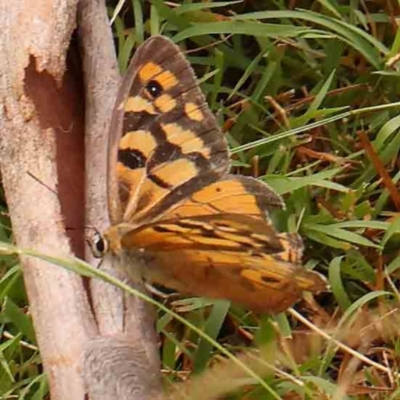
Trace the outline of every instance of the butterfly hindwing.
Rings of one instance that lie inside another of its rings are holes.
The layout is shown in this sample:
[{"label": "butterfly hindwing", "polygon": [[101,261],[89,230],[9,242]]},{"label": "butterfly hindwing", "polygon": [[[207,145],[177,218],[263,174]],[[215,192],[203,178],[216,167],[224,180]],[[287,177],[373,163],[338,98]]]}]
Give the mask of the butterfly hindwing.
[{"label": "butterfly hindwing", "polygon": [[278,312],[285,309],[300,298],[303,290],[318,291],[325,289],[325,281],[318,274],[303,269],[299,263],[302,251],[302,241],[298,234],[277,233],[268,221],[246,215],[234,214],[215,214],[159,222],[128,233],[122,238],[122,247],[127,248],[137,248],[141,246],[145,263],[144,276],[150,281],[187,293],[216,298],[226,298],[242,304],[255,311],[270,312]]},{"label": "butterfly hindwing", "polygon": [[229,166],[226,142],[217,125],[215,118],[210,111],[197,84],[193,70],[177,46],[168,39],[160,36],[155,36],[148,40],[137,50],[123,81],[118,95],[111,125],[109,164],[109,199],[110,217],[113,222],[130,221],[135,224],[149,222],[162,211],[166,211],[168,207],[180,201],[201,187],[213,182],[225,174]]},{"label": "butterfly hindwing", "polygon": [[227,250],[242,252],[250,249],[255,252],[270,254],[278,254],[284,250],[277,233],[268,221],[261,221],[246,215],[234,214],[217,214],[213,215],[205,215],[161,221],[127,232],[122,239],[122,245],[126,248],[140,248],[146,251],[160,250],[167,251],[178,249],[218,250],[222,251]]},{"label": "butterfly hindwing", "polygon": [[277,312],[283,310],[300,298],[303,290],[318,291],[325,289],[325,281],[318,273],[304,270],[300,265],[303,247],[301,237],[295,233],[278,233],[268,215],[274,210],[282,207],[282,200],[274,191],[267,186],[251,178],[228,175],[221,180],[199,190],[171,209],[163,218],[152,224],[127,232],[122,238],[122,246],[129,249],[142,248],[147,266],[144,271],[145,277],[152,282],[162,284],[185,293],[195,293],[201,296],[229,299],[245,305],[251,309],[266,312]]},{"label": "butterfly hindwing", "polygon": [[[123,235],[123,246],[127,248],[141,248],[149,250],[156,249],[170,250],[176,248],[205,248],[225,250],[238,249],[242,246],[255,249],[262,244],[261,252],[277,254],[285,250],[285,234],[278,233],[271,220],[271,214],[283,207],[282,199],[268,186],[252,178],[241,176],[228,175],[220,180],[204,187],[193,193],[187,198],[173,205],[152,223],[133,229],[128,226],[128,232]],[[300,255],[287,258],[300,259],[302,251],[302,242],[300,236],[295,244],[290,242],[286,247]],[[256,244],[256,237],[260,238],[260,242]]]},{"label": "butterfly hindwing", "polygon": [[326,289],[325,280],[317,273],[305,270],[301,266],[277,260],[275,257],[265,254],[257,256],[249,252],[242,253],[216,250],[210,251],[192,249],[188,250],[160,251],[145,253],[149,263],[156,268],[145,268],[144,277],[148,280],[176,290],[182,293],[187,294],[212,298],[223,298],[242,305],[251,310],[263,313],[277,313],[285,310],[301,298],[303,290],[318,292]]},{"label": "butterfly hindwing", "polygon": [[280,196],[267,185],[253,178],[236,175],[227,175],[218,181],[204,187],[193,193],[183,201],[175,204],[164,217],[164,219],[182,218],[186,217],[204,215],[210,215],[224,213],[237,213],[249,215],[262,218],[269,218],[271,213],[284,207],[284,204]]}]

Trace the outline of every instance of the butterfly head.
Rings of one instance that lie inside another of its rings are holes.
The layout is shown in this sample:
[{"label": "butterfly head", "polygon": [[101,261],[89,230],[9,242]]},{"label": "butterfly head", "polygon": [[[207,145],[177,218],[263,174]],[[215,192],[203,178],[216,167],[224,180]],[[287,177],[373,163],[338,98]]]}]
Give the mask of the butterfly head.
[{"label": "butterfly head", "polygon": [[127,233],[133,230],[132,225],[128,224],[121,223],[110,227],[101,235],[97,230],[88,243],[91,249],[92,253],[95,258],[103,258],[106,253],[111,253],[115,255],[119,254],[122,250],[122,240]]},{"label": "butterfly head", "polygon": [[92,238],[88,240],[88,243],[91,249],[92,253],[95,258],[102,258],[107,252],[109,248],[108,242],[107,239],[98,232],[95,232],[95,233]]}]

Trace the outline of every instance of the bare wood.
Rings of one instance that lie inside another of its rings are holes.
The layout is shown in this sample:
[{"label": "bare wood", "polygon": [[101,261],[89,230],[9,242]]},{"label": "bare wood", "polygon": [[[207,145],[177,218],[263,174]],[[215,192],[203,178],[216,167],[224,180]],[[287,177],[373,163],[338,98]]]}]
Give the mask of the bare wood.
[{"label": "bare wood", "polygon": [[[3,33],[0,37],[0,95],[3,106],[0,110],[1,153],[0,162],[4,186],[17,244],[21,247],[33,248],[47,254],[63,256],[71,254],[71,244],[79,255],[83,234],[76,229],[69,239],[65,232],[65,225],[77,223],[82,207],[83,179],[83,157],[79,150],[83,132],[79,104],[80,93],[74,77],[65,75],[66,57],[71,35],[74,28],[77,1],[60,1],[40,0],[33,2],[21,0],[0,2],[0,21]],[[81,278],[76,275],[42,261],[27,258],[23,260],[25,282],[45,370],[48,375],[52,399],[83,399],[85,395],[84,383],[80,372],[82,351],[88,338],[97,333]],[[68,168],[61,167],[67,162]]]},{"label": "bare wood", "polygon": [[[114,46],[106,12],[104,1],[82,0],[79,5],[78,22],[78,28],[82,57],[85,91],[85,173],[86,177],[85,192],[85,226],[90,227],[103,232],[109,225],[107,206],[107,162],[108,128],[118,86],[120,79]],[[120,291],[114,287],[94,279],[90,284],[93,307],[100,333],[109,335],[123,331],[123,324],[124,305]],[[99,260],[94,258],[90,249],[86,247],[85,259],[93,265],[99,264]],[[111,266],[102,261],[101,268],[109,273],[114,273]],[[88,235],[94,234],[89,230]],[[118,277],[123,279],[123,275]]]},{"label": "bare wood", "polygon": [[[157,338],[154,327],[155,321],[153,309],[137,298],[125,295],[118,289],[95,279],[90,285],[93,308],[102,338],[94,339],[88,346],[84,359],[84,369],[85,379],[91,399],[97,400],[132,399],[154,399],[157,393],[161,393],[160,365],[158,353]],[[109,226],[107,207],[107,190],[106,186],[108,130],[112,110],[120,78],[118,73],[114,46],[106,12],[104,1],[83,0],[80,4],[79,21],[79,31],[82,49],[86,94],[86,226],[92,226],[102,231]],[[128,279],[123,269],[127,266],[134,268],[132,259],[123,258],[119,260],[108,258],[103,259],[100,268],[122,280]],[[93,263],[97,262],[88,251],[85,258]],[[136,288],[143,291],[143,287],[137,283]]]}]

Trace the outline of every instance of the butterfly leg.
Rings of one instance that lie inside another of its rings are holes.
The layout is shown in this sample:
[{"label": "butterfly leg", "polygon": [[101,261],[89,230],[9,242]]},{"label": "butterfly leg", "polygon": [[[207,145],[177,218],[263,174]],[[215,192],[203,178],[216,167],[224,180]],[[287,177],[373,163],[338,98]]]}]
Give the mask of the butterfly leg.
[{"label": "butterfly leg", "polygon": [[169,293],[164,292],[151,284],[152,283],[146,282],[145,281],[145,286],[148,291],[155,296],[156,296],[164,300],[168,300],[174,297],[180,296],[179,295],[177,292]]}]

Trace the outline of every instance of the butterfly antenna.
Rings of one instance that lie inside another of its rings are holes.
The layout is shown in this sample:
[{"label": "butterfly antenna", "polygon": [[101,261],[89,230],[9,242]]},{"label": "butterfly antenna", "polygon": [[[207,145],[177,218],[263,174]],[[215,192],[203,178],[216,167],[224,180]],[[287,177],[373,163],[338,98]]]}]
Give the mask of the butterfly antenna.
[{"label": "butterfly antenna", "polygon": [[27,171],[27,174],[33,179],[44,187],[48,189],[51,192],[58,197],[58,194],[56,190],[47,185],[37,177],[29,171]]}]

